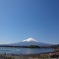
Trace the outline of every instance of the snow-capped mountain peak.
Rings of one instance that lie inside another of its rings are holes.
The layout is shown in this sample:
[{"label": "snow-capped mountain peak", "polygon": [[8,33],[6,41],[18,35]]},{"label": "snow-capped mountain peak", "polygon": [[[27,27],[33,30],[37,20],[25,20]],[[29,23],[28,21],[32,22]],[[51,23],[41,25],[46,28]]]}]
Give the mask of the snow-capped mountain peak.
[{"label": "snow-capped mountain peak", "polygon": [[42,46],[52,46],[50,44],[46,44],[46,43],[39,42],[36,40],[32,38],[27,38],[29,39],[26,39],[21,42],[11,44],[9,45],[16,46],[29,46],[33,45]]},{"label": "snow-capped mountain peak", "polygon": [[38,42],[38,41],[32,38],[29,38],[22,41],[23,42]]}]

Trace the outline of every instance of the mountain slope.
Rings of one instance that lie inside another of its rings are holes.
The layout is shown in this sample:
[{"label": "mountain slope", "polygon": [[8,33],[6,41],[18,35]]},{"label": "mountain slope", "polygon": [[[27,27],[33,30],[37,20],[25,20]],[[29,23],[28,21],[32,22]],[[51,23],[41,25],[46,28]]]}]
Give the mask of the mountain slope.
[{"label": "mountain slope", "polygon": [[38,42],[20,42],[18,43],[10,44],[13,46],[28,46],[32,45],[43,46],[52,46],[49,44]]}]

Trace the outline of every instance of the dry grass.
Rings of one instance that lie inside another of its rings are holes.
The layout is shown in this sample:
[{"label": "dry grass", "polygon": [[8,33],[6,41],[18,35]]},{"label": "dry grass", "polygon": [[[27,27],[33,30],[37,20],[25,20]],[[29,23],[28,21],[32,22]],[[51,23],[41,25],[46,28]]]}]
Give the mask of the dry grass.
[{"label": "dry grass", "polygon": [[50,58],[49,54],[39,54],[41,55],[36,55],[30,56],[32,55],[26,56],[21,56],[9,55],[0,55],[1,59],[58,59],[56,58]]}]

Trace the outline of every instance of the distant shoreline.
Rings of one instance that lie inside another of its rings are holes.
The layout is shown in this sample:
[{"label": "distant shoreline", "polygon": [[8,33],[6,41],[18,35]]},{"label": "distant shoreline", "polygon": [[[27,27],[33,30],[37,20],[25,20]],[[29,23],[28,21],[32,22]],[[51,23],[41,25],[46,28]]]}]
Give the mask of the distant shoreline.
[{"label": "distant shoreline", "polygon": [[0,47],[6,47],[17,48],[53,48],[49,46],[39,46],[35,45],[25,46],[17,46],[5,45],[0,45]]}]

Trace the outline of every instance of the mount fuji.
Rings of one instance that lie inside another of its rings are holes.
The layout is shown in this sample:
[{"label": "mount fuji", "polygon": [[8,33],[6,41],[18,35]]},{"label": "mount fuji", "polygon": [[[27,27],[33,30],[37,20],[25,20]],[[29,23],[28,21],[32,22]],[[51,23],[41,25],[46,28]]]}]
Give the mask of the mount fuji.
[{"label": "mount fuji", "polygon": [[24,40],[21,42],[10,44],[13,46],[28,46],[32,45],[43,46],[51,46],[51,44],[47,44],[45,43],[39,42],[36,40],[32,38],[27,38],[29,39]]}]

